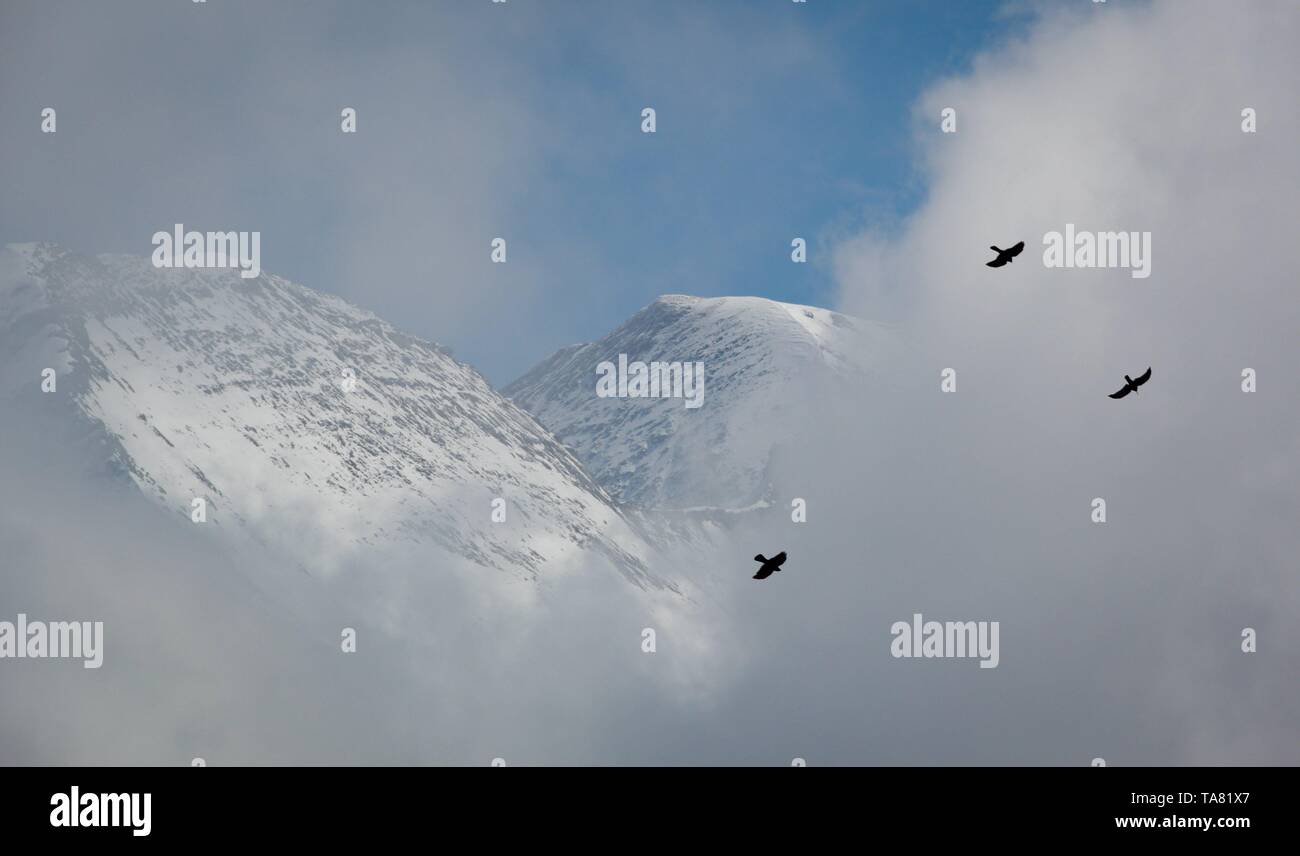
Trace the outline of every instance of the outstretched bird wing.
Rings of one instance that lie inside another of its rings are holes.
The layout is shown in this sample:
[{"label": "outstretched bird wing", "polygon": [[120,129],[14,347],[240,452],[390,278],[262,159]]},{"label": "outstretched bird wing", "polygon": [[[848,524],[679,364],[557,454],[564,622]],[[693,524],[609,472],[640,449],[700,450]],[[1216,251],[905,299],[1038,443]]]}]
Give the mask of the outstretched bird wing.
[{"label": "outstretched bird wing", "polygon": [[1004,266],[1007,262],[1006,258],[1000,254],[999,257],[993,260],[986,263],[987,266],[992,267],[997,267]]},{"label": "outstretched bird wing", "polygon": [[787,557],[785,552],[783,551],[773,557],[770,561],[773,565],[779,567],[785,562]]},{"label": "outstretched bird wing", "polygon": [[1007,250],[1006,252],[1012,257],[1019,255],[1023,250],[1025,245],[1023,240]]},{"label": "outstretched bird wing", "polygon": [[773,567],[769,564],[764,564],[753,577],[753,579],[759,580],[767,578],[773,573]]},{"label": "outstretched bird wing", "polygon": [[1110,394],[1109,397],[1113,399],[1120,399],[1128,395],[1132,391],[1132,387],[1126,385],[1125,387],[1115,393]]},{"label": "outstretched bird wing", "polygon": [[1139,386],[1145,384],[1151,377],[1152,371],[1150,367],[1149,367],[1146,372],[1133,380],[1133,386]]}]

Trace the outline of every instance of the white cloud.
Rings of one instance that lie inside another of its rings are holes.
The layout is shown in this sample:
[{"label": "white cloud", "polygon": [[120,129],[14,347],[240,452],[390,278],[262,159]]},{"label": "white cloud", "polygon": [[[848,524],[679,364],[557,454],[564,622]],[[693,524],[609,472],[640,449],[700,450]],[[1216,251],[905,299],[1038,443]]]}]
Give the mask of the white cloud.
[{"label": "white cloud", "polygon": [[[980,58],[970,74],[937,84],[919,100],[915,119],[929,184],[929,196],[898,236],[863,233],[842,244],[836,256],[842,310],[871,317],[881,305],[906,316],[914,355],[900,372],[915,384],[909,397],[863,403],[885,425],[884,446],[916,451],[870,457],[860,469],[903,505],[927,501],[909,479],[943,495],[923,519],[964,555],[948,557],[985,587],[1016,584],[986,604],[1004,617],[1002,673],[1016,678],[1006,693],[1022,726],[1054,709],[1052,735],[1062,749],[1092,727],[1068,719],[1098,717],[1130,761],[1210,763],[1295,761],[1295,731],[1273,713],[1298,701],[1279,661],[1238,652],[1241,627],[1267,624],[1276,645],[1295,647],[1294,557],[1300,549],[1291,520],[1300,512],[1294,427],[1300,420],[1293,354],[1300,306],[1290,245],[1300,216],[1300,162],[1295,155],[1300,10],[1293,5],[1157,2],[1135,8],[1111,4],[1047,12],[1023,40]],[[1153,276],[1139,281],[1124,271],[1045,269],[1042,236],[1070,222],[1080,229],[1151,231]],[[940,599],[973,584],[930,565],[933,583],[913,595]],[[1115,403],[1104,396],[1150,364],[1155,377],[1139,396]],[[1019,241],[1027,248],[1011,267],[988,269],[989,247]],[[1240,370],[1249,365],[1271,379],[1267,394],[1240,392]],[[1090,530],[1086,511],[1092,496],[1108,498],[1111,521]],[[949,399],[939,393],[939,370],[957,368],[960,391]],[[958,109],[958,134],[939,133],[940,109]],[[1240,110],[1258,110],[1259,133],[1242,134]],[[942,552],[918,545],[909,558],[943,562]],[[1161,737],[1147,725],[1154,715],[1169,725]],[[1073,697],[1069,706],[1046,699],[1052,693]]]},{"label": "white cloud", "polygon": [[[808,499],[809,523],[790,525],[783,514],[748,525],[717,555],[676,556],[674,570],[708,578],[698,606],[679,610],[643,601],[611,574],[575,574],[521,596],[470,571],[437,573],[419,556],[378,569],[358,563],[326,583],[304,582],[291,605],[250,591],[245,578],[276,569],[240,567],[108,489],[77,490],[75,463],[6,444],[6,514],[0,518],[0,552],[29,573],[0,574],[0,601],[40,615],[106,620],[105,669],[14,673],[0,699],[0,762],[289,762],[686,761],[1001,763],[1297,763],[1296,689],[1286,656],[1300,645],[1295,625],[1300,396],[1292,359],[1299,309],[1290,249],[1297,211],[1295,88],[1300,14],[1293,5],[1166,2],[1133,9],[1114,3],[1051,13],[1021,43],[999,50],[924,96],[917,112],[931,195],[898,235],[861,235],[838,254],[843,310],[872,318],[883,299],[907,319],[914,351],[886,388],[861,401],[829,401],[808,422],[805,454],[775,473],[776,496]],[[937,619],[1001,622],[1001,665],[892,660],[888,627],[918,611]],[[1043,269],[1040,237],[1065,225],[1153,232],[1154,275]],[[469,152],[485,126],[506,137],[530,126],[507,106],[480,105],[456,150],[478,159],[451,181],[462,195],[509,160],[509,147]],[[416,156],[378,147],[394,157],[362,201],[368,216]],[[424,223],[403,213],[423,189],[402,186],[389,215],[402,241],[418,240]],[[773,584],[752,583],[750,555],[786,549],[791,559]],[[1137,399],[1106,400],[1122,376],[1152,364],[1155,377]],[[1011,268],[986,269],[987,246],[1025,239],[1028,250]],[[350,269],[400,276],[404,261],[376,259],[366,240]],[[487,206],[444,221],[472,233],[498,216]],[[1243,365],[1260,370],[1260,392],[1246,397],[1235,385]],[[959,109],[959,134],[937,134],[938,107]],[[337,654],[339,627],[359,627],[358,654]],[[1100,494],[1110,501],[1110,523],[1088,523],[1089,500]],[[1260,630],[1260,654],[1239,653],[1242,626]],[[939,394],[939,369],[958,368],[959,393]],[[1259,110],[1260,133],[1240,134],[1239,109]],[[659,629],[657,654],[640,652],[643,626]],[[154,220],[189,222],[161,200]],[[440,64],[417,58],[406,67],[436,76]],[[486,292],[465,295],[466,312],[488,303]]]}]

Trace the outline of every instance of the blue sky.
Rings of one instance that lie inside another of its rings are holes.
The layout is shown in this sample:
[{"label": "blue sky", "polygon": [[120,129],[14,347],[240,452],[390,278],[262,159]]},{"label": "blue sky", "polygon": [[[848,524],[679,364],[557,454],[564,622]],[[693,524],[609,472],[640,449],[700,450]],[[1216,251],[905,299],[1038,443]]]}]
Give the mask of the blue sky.
[{"label": "blue sky", "polygon": [[[32,121],[5,123],[0,240],[53,240],[78,251],[148,254],[151,234],[172,225],[262,231],[262,269],[344,296],[410,332],[442,342],[501,386],[562,345],[601,336],[660,293],[747,294],[824,305],[835,302],[828,251],[839,238],[868,226],[889,232],[924,196],[914,165],[914,101],[929,83],[967,70],[973,56],[1024,30],[1031,16],[985,0],[914,2],[766,2],[453,3],[151,2],[46,4],[17,0],[2,11],[0,96],[7,112]],[[488,264],[488,243],[499,234],[510,242],[507,266]],[[59,133],[42,136],[36,128],[44,105],[59,109]],[[339,132],[339,108],[358,109],[358,134]],[[789,262],[790,239],[808,240],[810,264]],[[640,133],[640,110],[657,109],[658,133]]]},{"label": "blue sky", "polygon": [[[835,301],[828,251],[835,240],[866,225],[890,231],[920,202],[925,189],[915,168],[913,105],[919,93],[934,80],[966,71],[974,55],[1024,31],[1030,16],[1004,13],[1005,2],[766,3],[709,3],[718,17],[735,16],[736,41],[754,40],[752,55],[742,51],[725,88],[714,91],[683,78],[660,79],[648,62],[642,75],[609,76],[604,54],[578,35],[572,53],[544,55],[540,80],[592,86],[618,109],[654,106],[659,128],[654,136],[641,134],[634,109],[600,118],[619,126],[609,148],[594,158],[557,157],[549,162],[558,197],[519,213],[530,234],[559,242],[579,233],[598,244],[618,281],[603,284],[616,296],[586,317],[576,339],[597,338],[660,293],[682,292],[704,296],[744,294],[824,306]],[[796,266],[789,261],[790,240],[797,235],[808,240],[811,264]],[[788,62],[773,69],[771,56],[790,50]],[[473,342],[457,350],[472,355]]]},{"label": "blue sky", "polygon": [[[765,14],[787,18],[824,52],[824,63],[761,82],[737,110],[709,124],[683,127],[675,122],[678,111],[700,120],[694,92],[629,88],[659,109],[660,131],[653,139],[629,139],[627,154],[602,176],[602,198],[573,212],[577,225],[599,232],[633,266],[667,273],[675,269],[656,257],[722,256],[712,266],[717,275],[698,280],[689,291],[700,295],[753,294],[788,301],[824,304],[832,299],[828,269],[818,263],[798,268],[789,263],[790,239],[797,235],[807,238],[817,262],[825,240],[866,220],[887,228],[915,207],[925,190],[913,170],[911,104],[930,81],[965,69],[974,53],[1007,36],[1007,20],[999,18],[997,2],[929,2],[868,4],[811,3],[805,8],[768,7]],[[659,210],[646,210],[636,203],[649,187]],[[666,243],[645,240],[646,225],[651,224]],[[738,15],[755,4],[734,3]],[[816,75],[833,70],[834,80]]]}]

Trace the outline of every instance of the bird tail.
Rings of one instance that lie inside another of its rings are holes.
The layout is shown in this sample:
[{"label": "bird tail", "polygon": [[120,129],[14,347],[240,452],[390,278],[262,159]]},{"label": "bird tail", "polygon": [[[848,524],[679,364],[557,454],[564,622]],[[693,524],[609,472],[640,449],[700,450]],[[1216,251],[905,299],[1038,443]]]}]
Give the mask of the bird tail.
[{"label": "bird tail", "polygon": [[761,562],[766,562],[767,560],[761,552],[754,557],[754,561]]}]

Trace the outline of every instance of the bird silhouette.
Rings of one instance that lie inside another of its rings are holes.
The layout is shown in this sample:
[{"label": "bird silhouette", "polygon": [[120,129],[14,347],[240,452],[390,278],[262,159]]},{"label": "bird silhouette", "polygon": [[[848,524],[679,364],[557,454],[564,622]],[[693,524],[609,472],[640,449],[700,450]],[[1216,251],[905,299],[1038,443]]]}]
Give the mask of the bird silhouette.
[{"label": "bird silhouette", "polygon": [[787,555],[783,550],[775,556],[769,559],[764,557],[762,553],[755,555],[754,560],[763,564],[754,576],[753,579],[764,579],[768,577],[774,572],[779,572],[782,564],[786,561]]},{"label": "bird silhouette", "polygon": [[1108,395],[1113,399],[1120,399],[1128,395],[1130,392],[1137,393],[1138,387],[1146,383],[1151,377],[1152,371],[1150,367],[1144,373],[1135,379],[1125,375],[1126,385],[1118,391]]},{"label": "bird silhouette", "polygon": [[1022,240],[1013,246],[1005,250],[1000,249],[994,245],[989,247],[998,254],[997,258],[986,263],[988,267],[1001,267],[1011,262],[1015,256],[1019,255],[1024,250],[1024,242]]}]

